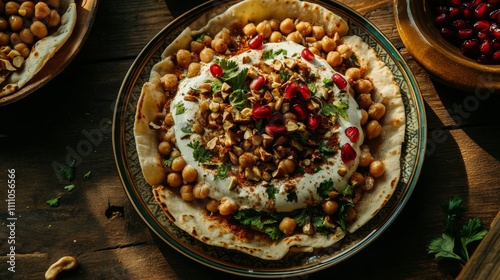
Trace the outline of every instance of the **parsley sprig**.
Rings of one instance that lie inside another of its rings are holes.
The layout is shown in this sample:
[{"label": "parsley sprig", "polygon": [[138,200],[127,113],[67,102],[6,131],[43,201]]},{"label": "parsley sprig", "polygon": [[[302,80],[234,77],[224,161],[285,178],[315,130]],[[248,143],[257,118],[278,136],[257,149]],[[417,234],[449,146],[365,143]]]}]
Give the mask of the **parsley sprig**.
[{"label": "parsley sprig", "polygon": [[193,140],[193,141],[187,144],[187,146],[193,149],[193,156],[196,161],[203,163],[208,163],[210,159],[211,159],[213,155],[211,151],[207,149],[202,145],[200,141],[197,140]]},{"label": "parsley sprig", "polygon": [[245,108],[247,103],[247,99],[246,92],[248,92],[248,87],[245,81],[247,77],[248,73],[248,67],[240,70],[238,65],[235,61],[224,59],[216,59],[216,63],[220,65],[223,70],[223,75],[216,79],[212,80],[212,90],[218,90],[222,85],[221,81],[226,83],[231,86],[232,90],[229,96],[230,104],[241,110]]},{"label": "parsley sprig", "polygon": [[435,260],[438,261],[445,258],[448,258],[457,260],[464,264],[469,260],[470,253],[469,255],[468,245],[473,242],[481,240],[487,234],[487,230],[483,226],[480,219],[474,218],[467,220],[459,231],[459,221],[464,217],[465,209],[462,205],[462,199],[458,197],[454,197],[448,201],[448,203],[443,206],[443,210],[446,216],[444,221],[445,231],[444,233],[431,239],[427,245],[427,252],[430,254],[435,254]]}]

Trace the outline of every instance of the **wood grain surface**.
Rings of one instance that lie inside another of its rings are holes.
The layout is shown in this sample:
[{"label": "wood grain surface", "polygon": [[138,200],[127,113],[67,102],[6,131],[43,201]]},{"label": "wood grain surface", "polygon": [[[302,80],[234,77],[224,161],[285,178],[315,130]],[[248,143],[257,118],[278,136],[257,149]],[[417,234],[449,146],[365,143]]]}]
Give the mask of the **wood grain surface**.
[{"label": "wood grain surface", "polygon": [[[63,255],[73,255],[79,260],[79,268],[61,275],[60,279],[221,279],[230,276],[197,263],[172,249],[151,233],[131,204],[122,187],[115,165],[111,140],[111,127],[114,104],[122,81],[133,61],[150,39],[173,19],[199,2],[146,0],[126,1],[109,0],[99,2],[94,26],[83,48],[69,67],[48,84],[28,97],[0,109],[0,279],[42,279],[46,269]],[[428,136],[427,154],[417,186],[406,207],[392,225],[378,239],[354,256],[339,264],[319,272],[289,279],[332,279],[342,277],[349,279],[454,279],[463,268],[455,262],[436,262],[426,251],[425,245],[429,238],[443,231],[443,216],[440,206],[453,196],[461,196],[467,209],[466,218],[478,217],[489,226],[499,211],[500,195],[500,119],[498,115],[499,94],[490,94],[484,91],[477,95],[461,92],[433,82],[427,73],[407,53],[394,25],[391,0],[364,1],[344,0],[348,4],[374,23],[402,53],[417,79],[425,102]],[[7,181],[9,168],[16,171],[15,274],[7,270],[10,250],[7,205]],[[69,183],[60,180],[54,167],[67,162],[76,153],[79,157],[75,169],[74,190],[70,193],[63,188]],[[48,207],[46,200],[61,195],[59,207]],[[107,210],[112,207],[117,212],[112,216]],[[483,279],[493,279],[494,275],[482,275]],[[232,275],[230,279],[249,279]],[[83,178],[90,170],[91,178]]]}]

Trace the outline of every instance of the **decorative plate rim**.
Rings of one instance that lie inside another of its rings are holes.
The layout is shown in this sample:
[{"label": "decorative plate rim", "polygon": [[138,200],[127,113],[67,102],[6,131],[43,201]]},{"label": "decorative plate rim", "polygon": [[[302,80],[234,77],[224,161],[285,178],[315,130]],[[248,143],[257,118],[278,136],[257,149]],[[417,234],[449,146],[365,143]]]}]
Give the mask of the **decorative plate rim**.
[{"label": "decorative plate rim", "polygon": [[[176,36],[175,31],[179,32],[195,17],[204,13],[216,6],[236,2],[232,0],[207,2],[191,10],[177,18],[165,27],[147,44],[131,66],[124,79],[117,98],[113,120],[112,142],[116,165],[125,191],[136,211],[152,231],[166,243],[184,255],[209,267],[236,275],[266,278],[297,276],[314,272],[334,265],[354,255],[376,239],[394,220],[406,204],[415,186],[422,167],[425,152],[426,134],[426,122],[424,104],[417,84],[409,67],[392,43],[372,24],[344,4],[322,0],[310,0],[309,2],[319,4],[335,12],[347,20],[351,28],[350,33],[365,36],[382,60],[391,62],[390,67],[400,85],[405,105],[405,115],[411,116],[405,132],[404,155],[402,155],[402,175],[395,194],[374,219],[354,234],[350,235],[337,246],[319,250],[318,253],[300,255],[300,259],[294,259],[283,261],[270,261],[262,260],[258,263],[252,263],[252,266],[242,264],[241,260],[223,261],[224,256],[230,255],[238,257],[244,256],[252,261],[259,261],[255,258],[243,253],[204,244],[187,244],[167,228],[169,221],[156,203],[141,195],[140,182],[142,175],[135,152],[135,142],[132,133],[137,99],[145,79],[149,78],[151,68],[167,44],[167,38]],[[222,255],[215,257],[208,252],[197,250],[197,246],[208,247]],[[355,240],[350,239],[358,233],[362,234],[363,238]],[[260,263],[268,266],[257,267]],[[145,188],[151,189],[146,183]]]}]

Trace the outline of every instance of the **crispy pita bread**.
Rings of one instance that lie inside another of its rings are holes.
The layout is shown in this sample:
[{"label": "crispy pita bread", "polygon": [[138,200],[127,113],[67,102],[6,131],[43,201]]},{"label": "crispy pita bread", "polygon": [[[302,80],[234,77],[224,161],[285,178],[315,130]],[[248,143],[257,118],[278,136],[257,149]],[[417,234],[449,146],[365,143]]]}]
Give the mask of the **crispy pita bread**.
[{"label": "crispy pita bread", "polygon": [[33,78],[46,63],[64,44],[68,39],[70,37],[76,23],[77,17],[76,5],[74,0],[61,0],[61,13],[61,23],[57,30],[52,34],[40,40],[32,47],[30,55],[26,60],[22,70],[18,72],[14,72],[7,77],[0,92],[0,97],[8,95],[22,88],[29,80]]},{"label": "crispy pita bread", "polygon": [[[167,47],[162,56],[163,60],[153,67],[149,81],[144,84],[137,108],[134,131],[138,156],[145,180],[151,185],[156,199],[165,213],[173,223],[199,240],[208,244],[241,251],[260,258],[274,260],[283,258],[292,247],[304,251],[310,251],[314,248],[328,247],[342,239],[345,233],[340,230],[327,235],[317,233],[313,235],[297,234],[277,240],[272,240],[267,236],[256,231],[251,233],[228,219],[209,214],[204,205],[184,201],[170,189],[160,185],[166,178],[162,157],[157,150],[159,141],[155,131],[149,125],[163,109],[166,98],[164,91],[160,84],[160,77],[174,71],[174,64],[170,59],[170,55],[183,48],[187,48],[194,35],[205,33],[214,35],[223,28],[242,26],[249,22],[259,22],[266,19],[276,18],[281,20],[287,18],[297,18],[325,26],[328,35],[337,32],[342,36],[347,34],[348,30],[346,22],[336,15],[320,6],[306,2],[291,0],[286,1],[272,0],[247,0],[232,6],[219,16],[202,17],[187,28]],[[387,170],[383,178],[377,181],[373,191],[365,193],[363,202],[357,206],[358,217],[347,229],[352,232],[362,226],[382,207],[393,192],[399,177],[400,148],[404,137],[404,107],[398,89],[391,72],[368,46],[358,36],[345,37],[344,42],[352,47],[360,62],[374,82],[374,100],[383,101],[387,106],[388,112],[383,121],[383,137],[372,144],[372,153],[386,164]]]}]

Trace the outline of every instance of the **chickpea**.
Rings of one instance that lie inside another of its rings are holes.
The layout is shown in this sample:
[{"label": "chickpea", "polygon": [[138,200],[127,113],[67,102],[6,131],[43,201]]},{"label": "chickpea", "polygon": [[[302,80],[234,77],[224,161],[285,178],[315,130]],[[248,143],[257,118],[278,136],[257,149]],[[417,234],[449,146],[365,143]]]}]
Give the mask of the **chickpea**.
[{"label": "chickpea", "polygon": [[49,7],[56,9],[59,8],[60,4],[60,0],[48,0],[46,1],[45,1]]},{"label": "chickpea", "polygon": [[225,28],[222,29],[222,30],[217,33],[214,37],[214,40],[221,39],[222,39],[225,44],[228,45],[232,42],[231,41],[230,33],[229,29]]},{"label": "chickpea", "polygon": [[314,54],[318,56],[321,56],[321,52],[318,48],[314,47],[309,47],[309,50]]},{"label": "chickpea", "polygon": [[277,31],[273,31],[269,38],[269,41],[272,42],[279,42],[283,40],[283,36],[281,32]]},{"label": "chickpea", "polygon": [[22,41],[26,44],[33,44],[35,39],[33,34],[32,33],[29,28],[25,28],[21,30],[19,34]]},{"label": "chickpea", "polygon": [[13,32],[12,34],[11,32],[10,39],[10,44],[12,45],[16,45],[20,43],[22,43],[22,42],[21,38],[19,34],[15,32]]},{"label": "chickpea", "polygon": [[324,36],[321,40],[322,47],[324,52],[327,53],[333,51],[334,51],[337,46],[335,40],[327,36]]},{"label": "chickpea", "polygon": [[356,80],[360,79],[361,75],[361,72],[359,68],[353,67],[346,70],[345,75],[348,80]]},{"label": "chickpea", "polygon": [[361,173],[357,172],[354,172],[349,179],[349,184],[353,186],[362,185],[364,181],[364,177]]},{"label": "chickpea", "polygon": [[210,36],[206,35],[204,36],[203,36],[201,40],[202,42],[205,46],[205,47],[209,47],[211,46],[212,38]]},{"label": "chickpea", "polygon": [[48,35],[48,31],[47,28],[42,22],[38,21],[34,21],[32,24],[31,23],[30,30],[34,36],[40,39],[41,39],[47,36]]},{"label": "chickpea", "polygon": [[35,10],[34,5],[35,4],[31,1],[22,2],[19,8],[18,13],[18,14],[26,18],[32,18],[34,15]]},{"label": "chickpea", "polygon": [[29,56],[30,52],[30,48],[24,43],[19,43],[14,46],[14,49],[20,53],[22,57],[27,58]]},{"label": "chickpea", "polygon": [[295,32],[290,33],[286,38],[287,41],[291,41],[296,43],[301,44],[303,39],[302,35],[297,31],[293,31]]},{"label": "chickpea", "polygon": [[175,157],[172,161],[171,167],[173,171],[177,172],[181,172],[184,168],[186,165],[186,163],[183,157],[181,156]]},{"label": "chickpea", "polygon": [[173,150],[173,148],[170,142],[161,142],[158,146],[158,151],[161,155],[166,156],[170,155],[170,154]]},{"label": "chickpea", "polygon": [[9,22],[10,27],[12,31],[20,31],[23,26],[23,20],[21,16],[15,15],[11,15],[8,20]]},{"label": "chickpea", "polygon": [[220,204],[220,202],[214,199],[213,199],[209,201],[208,200],[206,207],[207,210],[213,213],[216,213]]},{"label": "chickpea", "polygon": [[281,32],[286,35],[287,35],[295,31],[295,26],[293,20],[289,18],[286,18],[281,22],[279,27]]},{"label": "chickpea", "polygon": [[203,199],[208,197],[210,191],[208,186],[204,183],[198,183],[194,186],[193,190],[193,194],[195,198]]},{"label": "chickpea", "polygon": [[357,215],[357,214],[353,207],[349,206],[346,206],[344,212],[344,220],[347,222],[349,222],[355,219]]},{"label": "chickpea", "polygon": [[50,27],[54,27],[59,25],[60,23],[61,18],[59,14],[56,10],[51,10],[51,11],[48,17],[47,18],[47,26]]},{"label": "chickpea", "polygon": [[199,54],[204,48],[205,47],[203,43],[198,41],[191,41],[190,46],[190,51],[195,53]]},{"label": "chickpea", "polygon": [[181,174],[176,172],[172,172],[167,175],[167,182],[169,186],[174,187],[178,187],[182,185],[182,179]]},{"label": "chickpea", "polygon": [[180,157],[181,155],[180,151],[178,150],[173,150],[171,154],[170,153],[170,157],[175,158]]},{"label": "chickpea", "polygon": [[35,18],[39,19],[40,20],[45,18],[48,16],[49,16],[51,10],[45,2],[38,2],[35,6],[35,10],[34,14]]},{"label": "chickpea", "polygon": [[212,49],[213,49],[218,53],[225,53],[228,48],[227,44],[225,43],[223,39],[213,39],[211,45]]},{"label": "chickpea", "polygon": [[327,57],[326,59],[328,64],[333,67],[335,67],[341,64],[343,60],[339,53],[335,51],[330,51],[329,53],[328,51]]},{"label": "chickpea", "polygon": [[385,115],[386,109],[385,105],[381,103],[375,103],[371,105],[368,110],[368,114],[371,119],[379,120]]},{"label": "chickpea", "polygon": [[180,188],[180,192],[181,198],[185,201],[190,201],[194,200],[193,187],[192,185],[184,185]]},{"label": "chickpea", "polygon": [[5,46],[9,45],[10,39],[9,35],[3,32],[0,32],[0,46]]},{"label": "chickpea", "polygon": [[172,91],[177,89],[178,83],[177,76],[174,74],[166,74],[160,78],[160,82],[164,89]]},{"label": "chickpea", "polygon": [[296,25],[296,29],[301,35],[305,37],[309,36],[312,32],[312,25],[308,22],[300,21],[302,22],[297,23]]},{"label": "chickpea", "polygon": [[237,209],[238,207],[236,203],[230,199],[226,197],[223,197],[218,208],[220,214],[223,215],[228,215],[234,213]]},{"label": "chickpea", "polygon": [[195,182],[198,178],[198,174],[197,170],[193,167],[189,165],[186,165],[182,170],[182,177],[185,182],[190,183]]},{"label": "chickpea", "polygon": [[192,61],[191,54],[188,50],[182,49],[176,53],[176,57],[177,63],[181,66],[185,68],[189,67],[188,66]]},{"label": "chickpea", "polygon": [[208,63],[213,60],[215,53],[213,49],[209,48],[204,48],[200,53],[199,57],[202,62]]},{"label": "chickpea", "polygon": [[9,23],[8,22],[5,18],[1,17],[0,18],[0,31],[4,31],[9,27]]},{"label": "chickpea", "polygon": [[322,208],[327,215],[331,215],[335,213],[338,209],[339,206],[337,202],[332,200],[328,200],[322,203]]},{"label": "chickpea", "polygon": [[336,49],[341,55],[343,59],[347,59],[352,55],[352,51],[350,47],[348,45],[342,44],[340,45],[338,45]]},{"label": "chickpea", "polygon": [[243,33],[248,36],[255,36],[257,33],[256,27],[254,23],[247,23],[243,28]]},{"label": "chickpea", "polygon": [[323,26],[313,26],[312,29],[312,36],[318,40],[321,40],[325,35],[325,31]]},{"label": "chickpea", "polygon": [[372,163],[374,159],[370,152],[368,151],[364,151],[362,150],[360,154],[360,157],[359,166],[363,167],[367,167]]},{"label": "chickpea", "polygon": [[366,152],[370,152],[370,148],[369,145],[365,144],[364,144],[360,146],[360,150]]},{"label": "chickpea", "polygon": [[242,168],[251,167],[252,167],[256,164],[256,160],[254,155],[253,154],[249,152],[245,152],[240,156],[238,160],[239,164]]},{"label": "chickpea", "polygon": [[382,161],[378,160],[373,160],[375,161],[372,161],[369,167],[370,173],[370,175],[376,178],[382,176],[385,172],[385,165]]},{"label": "chickpea", "polygon": [[198,76],[200,72],[201,66],[199,63],[195,62],[189,64],[187,72],[187,77],[193,77]]},{"label": "chickpea", "polygon": [[293,234],[297,225],[296,220],[292,218],[288,217],[284,217],[286,218],[283,218],[279,225],[279,229],[286,235],[290,235]]},{"label": "chickpea", "polygon": [[365,109],[361,109],[361,113],[362,117],[361,116],[360,124],[363,126],[367,123],[368,119],[368,114],[366,110]]},{"label": "chickpea", "polygon": [[5,4],[5,15],[9,16],[12,15],[16,15],[18,12],[20,6],[21,5],[14,1],[10,1]]},{"label": "chickpea", "polygon": [[354,85],[354,87],[357,92],[361,94],[365,93],[369,93],[373,89],[373,85],[370,80],[366,79],[359,79]]},{"label": "chickpea", "polygon": [[357,102],[360,107],[361,108],[367,110],[371,106],[372,102],[371,95],[368,93],[362,93],[361,95],[360,93],[357,99]]},{"label": "chickpea", "polygon": [[273,30],[272,30],[271,26],[267,20],[264,20],[257,25],[256,28],[257,33],[262,35],[265,38],[269,38],[272,33]]},{"label": "chickpea", "polygon": [[382,128],[380,124],[377,120],[371,120],[366,126],[366,135],[368,139],[373,139],[377,137],[381,134]]}]

